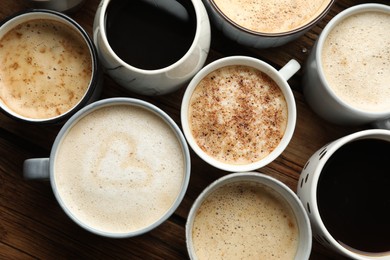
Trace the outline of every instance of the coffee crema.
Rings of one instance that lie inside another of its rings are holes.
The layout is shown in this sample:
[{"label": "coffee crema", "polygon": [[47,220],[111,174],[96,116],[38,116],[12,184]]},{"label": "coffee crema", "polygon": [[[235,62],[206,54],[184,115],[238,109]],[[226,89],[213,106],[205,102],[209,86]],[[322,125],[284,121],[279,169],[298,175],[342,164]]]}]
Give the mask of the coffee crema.
[{"label": "coffee crema", "polygon": [[181,144],[172,128],[161,118],[155,114],[143,108],[129,105],[115,105],[113,106],[100,108],[85,116],[72,127],[59,145],[55,159],[54,170],[55,183],[62,201],[75,217],[85,224],[98,230],[115,233],[126,233],[140,230],[158,221],[172,206],[179,195],[183,185],[185,170],[185,161]]},{"label": "coffee crema", "polygon": [[372,112],[390,111],[390,45],[390,14],[377,11],[367,11],[367,12],[355,14],[348,17],[335,26],[330,32],[324,42],[321,56],[323,68],[326,80],[333,91],[340,99],[356,109]]},{"label": "coffee crema", "polygon": [[295,216],[291,208],[285,200],[274,190],[259,183],[255,183],[247,181],[241,181],[225,184],[218,188],[208,195],[197,210],[194,220],[192,230],[192,235],[193,245],[196,256],[200,259],[294,259],[298,246],[298,235],[299,231]]},{"label": "coffee crema", "polygon": [[301,0],[297,1],[285,0],[280,1],[272,0],[239,0],[235,1],[221,0],[212,0],[222,13],[235,23],[246,29],[261,33],[282,33],[292,31],[308,24],[317,18],[327,7],[331,1],[329,0],[321,0],[305,1]]},{"label": "coffee crema", "polygon": [[247,66],[236,65],[223,67],[212,72],[202,79],[196,87],[190,99],[188,120],[193,138],[201,149],[210,156],[219,161],[230,164],[239,165],[247,164],[259,161],[273,151],[279,144],[286,130],[288,117],[287,103],[281,90],[276,83],[266,74],[254,68]]},{"label": "coffee crema", "polygon": [[9,109],[26,118],[43,119],[56,117],[68,111],[79,103],[85,94],[90,84],[92,72],[92,61],[89,47],[78,31],[63,23],[48,19],[36,19],[23,23],[12,29],[0,39],[0,99]]}]

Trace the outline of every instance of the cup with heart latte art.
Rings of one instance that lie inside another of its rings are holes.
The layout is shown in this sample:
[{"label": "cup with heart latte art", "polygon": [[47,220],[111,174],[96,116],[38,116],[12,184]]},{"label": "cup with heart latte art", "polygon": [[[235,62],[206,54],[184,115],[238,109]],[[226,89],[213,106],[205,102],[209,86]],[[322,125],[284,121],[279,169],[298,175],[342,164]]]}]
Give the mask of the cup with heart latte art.
[{"label": "cup with heart latte art", "polygon": [[184,196],[188,185],[190,173],[190,159],[189,150],[183,135],[173,120],[162,110],[144,101],[130,98],[110,98],[92,103],[81,110],[69,119],[57,136],[49,158],[28,159],[24,163],[23,171],[26,179],[36,179],[49,178],[55,195],[60,205],[70,218],[85,229],[101,236],[119,238],[136,236],[151,230],[163,222],[176,210]]}]

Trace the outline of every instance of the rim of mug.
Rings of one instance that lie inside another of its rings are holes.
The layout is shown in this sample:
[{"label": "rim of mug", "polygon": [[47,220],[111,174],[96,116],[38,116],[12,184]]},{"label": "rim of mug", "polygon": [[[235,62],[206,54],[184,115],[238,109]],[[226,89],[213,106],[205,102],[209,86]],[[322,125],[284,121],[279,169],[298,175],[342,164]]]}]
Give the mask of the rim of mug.
[{"label": "rim of mug", "polygon": [[250,171],[248,172],[239,172],[231,173],[217,179],[211,183],[205,188],[202,191],[194,201],[189,211],[185,227],[186,243],[188,253],[191,259],[196,259],[192,241],[192,230],[193,224],[197,211],[207,197],[222,186],[232,183],[244,181],[254,181],[270,188],[281,196],[288,204],[292,210],[296,219],[297,224],[299,228],[298,238],[303,238],[307,237],[308,239],[307,243],[301,247],[300,240],[297,249],[297,253],[300,253],[300,259],[309,259],[312,245],[312,232],[310,220],[298,196],[283,182],[275,178],[260,172],[254,172]]},{"label": "rim of mug", "polygon": [[330,1],[324,10],[321,12],[313,19],[310,22],[292,30],[284,32],[272,33],[258,32],[244,27],[235,22],[221,11],[221,10],[218,6],[214,1],[215,0],[205,0],[209,2],[210,2],[214,9],[215,10],[216,10],[218,14],[226,20],[233,26],[238,29],[252,35],[258,36],[269,37],[277,37],[286,36],[301,32],[306,30],[312,27],[313,26],[323,18],[324,18],[334,4],[335,0],[330,0]]},{"label": "rim of mug", "polygon": [[106,24],[107,10],[108,6],[112,0],[102,0],[101,9],[101,14],[98,23],[102,41],[107,49],[119,64],[125,68],[147,75],[159,74],[163,72],[171,70],[173,68],[180,66],[191,54],[196,47],[199,40],[201,36],[201,18],[202,12],[201,8],[203,4],[200,0],[189,0],[194,8],[196,23],[196,30],[191,45],[184,55],[179,59],[175,62],[165,67],[158,69],[154,69],[148,70],[139,68],[127,63],[121,58],[120,58],[112,48],[108,40],[106,32]]},{"label": "rim of mug", "polygon": [[[164,222],[174,213],[181,203],[184,197],[188,187],[191,173],[191,162],[190,153],[185,138],[177,124],[174,121],[166,112],[154,105],[146,101],[140,99],[123,97],[115,97],[98,100],[84,107],[73,115],[63,126],[57,135],[51,150],[49,164],[50,180],[53,192],[58,202],[67,215],[77,224],[90,232],[101,236],[113,238],[127,238],[141,235],[152,230]],[[94,111],[109,106],[117,106],[120,105],[136,106],[151,112],[163,120],[171,129],[175,134],[182,148],[183,156],[185,165],[183,175],[182,185],[180,191],[175,200],[168,210],[156,221],[148,226],[132,231],[120,233],[122,232],[110,232],[97,229],[78,219],[66,205],[58,192],[54,174],[54,168],[56,155],[59,147],[69,131],[76,124],[83,118]]]},{"label": "rim of mug", "polygon": [[[322,56],[323,46],[326,39],[330,32],[341,22],[350,16],[369,11],[369,12],[378,11],[384,13],[390,14],[390,6],[382,4],[374,3],[368,3],[364,4],[359,4],[348,8],[335,15],[324,28],[318,39],[316,52],[315,53],[315,57],[318,62],[318,64],[322,64]],[[331,87],[329,87],[329,84],[325,76],[324,70],[322,65],[317,67],[319,72],[319,78],[324,84],[326,90],[333,98],[336,102],[342,106],[350,111],[357,111],[358,113],[366,115],[368,117],[372,117],[374,121],[378,116],[383,117],[389,116],[390,112],[390,109],[384,112],[380,111],[369,111],[354,107],[337,96]]]},{"label": "rim of mug", "polygon": [[[256,170],[267,165],[276,159],[286,148],[291,140],[295,130],[296,120],[296,106],[294,96],[288,82],[279,73],[276,69],[264,61],[248,56],[229,56],[214,61],[208,64],[199,71],[190,81],[186,89],[182,100],[181,109],[181,123],[184,134],[192,150],[202,159],[209,164],[219,169],[231,172],[244,172]],[[263,159],[247,164],[228,164],[215,159],[200,148],[192,136],[192,135],[188,121],[188,109],[190,100],[193,93],[199,82],[208,74],[220,68],[231,65],[243,65],[253,67],[268,75],[270,77],[275,81],[282,92],[286,101],[288,110],[288,119],[285,132],[277,147]]]},{"label": "rim of mug", "polygon": [[[20,115],[9,108],[0,100],[0,109],[12,118],[21,121],[36,124],[47,124],[58,123],[68,117],[87,104],[89,99],[96,88],[97,88],[99,75],[99,60],[96,48],[92,40],[84,28],[73,19],[67,15],[57,11],[46,9],[27,9],[29,10],[21,11],[9,16],[0,23],[0,29],[4,26],[11,24],[9,29],[7,29],[7,33],[20,24],[19,19],[24,22],[36,19],[39,17],[45,19],[51,19],[63,23],[79,33],[88,47],[90,54],[92,66],[92,72],[88,87],[80,100],[71,108],[62,114],[48,118],[31,118]],[[2,37],[6,34],[2,34]]]},{"label": "rim of mug", "polygon": [[369,129],[367,130],[362,130],[348,135],[340,138],[328,144],[330,147],[322,157],[315,169],[313,173],[311,173],[312,177],[312,181],[313,185],[310,186],[310,190],[311,198],[309,199],[310,203],[310,214],[314,216],[319,227],[324,234],[327,242],[328,242],[341,253],[347,256],[362,260],[373,259],[379,260],[382,259],[389,259],[390,255],[388,254],[381,258],[381,253],[359,254],[356,252],[349,250],[334,239],[324,224],[321,216],[319,212],[317,200],[317,188],[319,179],[324,166],[330,157],[339,149],[346,144],[354,141],[368,139],[374,139],[385,140],[390,142],[390,130],[378,129]]}]

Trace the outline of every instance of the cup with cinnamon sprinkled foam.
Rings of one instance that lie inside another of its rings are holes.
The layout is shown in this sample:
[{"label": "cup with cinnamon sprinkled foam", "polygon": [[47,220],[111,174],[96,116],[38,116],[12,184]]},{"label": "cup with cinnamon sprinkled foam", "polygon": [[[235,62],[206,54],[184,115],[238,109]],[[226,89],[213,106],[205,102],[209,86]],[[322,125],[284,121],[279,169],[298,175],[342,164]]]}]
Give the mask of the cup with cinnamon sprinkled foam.
[{"label": "cup with cinnamon sprinkled foam", "polygon": [[251,171],[262,167],[270,163],[284,151],[291,139],[295,128],[296,120],[296,109],[294,97],[287,80],[299,70],[300,66],[297,61],[291,60],[279,71],[263,61],[251,57],[241,56],[232,56],[217,60],[204,67],[190,82],[184,95],[181,108],[181,121],[184,133],[189,144],[196,154],[212,166],[227,171],[236,172]]}]

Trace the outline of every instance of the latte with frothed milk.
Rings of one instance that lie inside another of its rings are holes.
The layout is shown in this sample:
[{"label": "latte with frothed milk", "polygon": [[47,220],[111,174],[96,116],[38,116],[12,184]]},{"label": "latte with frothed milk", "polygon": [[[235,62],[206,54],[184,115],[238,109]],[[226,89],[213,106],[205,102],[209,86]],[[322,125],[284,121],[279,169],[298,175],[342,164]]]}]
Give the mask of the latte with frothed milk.
[{"label": "latte with frothed milk", "polygon": [[324,42],[321,56],[323,69],[327,83],[334,92],[337,97],[354,108],[368,112],[373,112],[390,111],[390,13],[375,11],[366,11],[364,12],[352,15],[339,22],[330,32]]},{"label": "latte with frothed milk", "polygon": [[208,155],[221,162],[233,165],[241,165],[250,164],[261,160],[270,154],[279,144],[283,137],[287,127],[288,115],[287,103],[283,93],[275,81],[263,72],[253,67],[241,65],[233,65],[220,68],[205,76],[197,85],[190,99],[189,106],[188,119],[191,133],[198,146]]},{"label": "latte with frothed milk", "polygon": [[212,0],[221,11],[225,15],[231,20],[242,27],[260,33],[282,33],[292,31],[308,24],[321,15],[331,2],[331,0],[319,0],[305,1],[301,0],[297,1],[287,0],[239,0],[235,1],[223,0]]},{"label": "latte with frothed milk", "polygon": [[200,205],[195,214],[192,227],[192,242],[195,254],[199,259],[294,259],[298,248],[299,230],[296,218],[290,206],[284,198],[271,188],[259,183],[247,181],[240,181],[225,184],[219,187],[208,195]]},{"label": "latte with frothed milk", "polygon": [[185,175],[185,160],[182,146],[176,134],[168,123],[153,112],[138,106],[122,104],[117,104],[98,108],[83,117],[69,129],[58,147],[54,164],[54,178],[57,189],[63,203],[78,220],[90,227],[104,232],[123,233],[138,231],[155,223],[172,207],[183,188]]},{"label": "latte with frothed milk", "polygon": [[56,117],[67,112],[77,105],[83,98],[89,86],[92,75],[92,63],[91,52],[86,41],[77,30],[72,28],[68,25],[58,21],[49,19],[35,19],[22,23],[8,31],[0,40],[0,101],[12,111],[22,117],[34,119],[46,119]]}]

